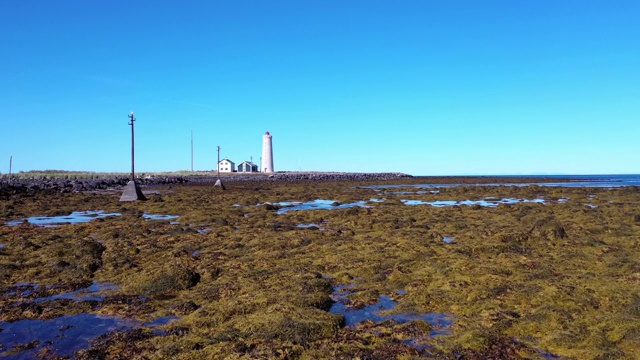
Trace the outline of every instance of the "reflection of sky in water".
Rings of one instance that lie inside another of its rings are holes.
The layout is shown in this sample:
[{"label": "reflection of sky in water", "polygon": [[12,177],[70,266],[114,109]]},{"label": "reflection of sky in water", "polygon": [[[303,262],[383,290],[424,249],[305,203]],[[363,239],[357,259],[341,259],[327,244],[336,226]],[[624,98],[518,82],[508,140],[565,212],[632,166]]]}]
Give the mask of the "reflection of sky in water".
[{"label": "reflection of sky in water", "polygon": [[[377,323],[389,320],[393,320],[399,323],[404,323],[419,320],[425,321],[433,327],[428,336],[447,335],[451,333],[449,327],[453,324],[452,315],[443,313],[411,314],[413,313],[387,314],[381,314],[381,312],[391,311],[397,303],[388,296],[384,295],[380,296],[378,303],[366,306],[359,309],[349,307],[344,304],[347,300],[346,296],[351,293],[347,290],[352,286],[336,286],[333,295],[334,302],[329,312],[336,314],[340,314],[344,316],[346,326],[354,326],[364,321],[369,320]],[[400,290],[398,294],[404,294],[407,292]]]},{"label": "reflection of sky in water", "polygon": [[75,351],[89,347],[89,341],[93,338],[113,331],[130,329],[134,326],[131,321],[114,317],[83,313],[83,314],[64,316],[48,320],[22,320],[11,323],[0,323],[3,330],[0,334],[0,342],[6,349],[10,349],[14,346],[34,341],[39,341],[39,345],[35,348],[7,356],[6,359],[34,359],[45,343],[51,343],[50,348],[59,356],[72,356]]},{"label": "reflection of sky in water", "polygon": [[472,205],[479,205],[485,207],[496,207],[501,204],[533,203],[539,203],[544,204],[546,200],[542,199],[525,199],[507,198],[503,198],[505,199],[495,200],[488,199],[482,200],[463,200],[459,201],[449,200],[429,201],[415,200],[401,200],[404,204],[409,205],[430,205],[436,207],[458,206],[463,205],[471,206]]},{"label": "reflection of sky in water", "polygon": [[174,320],[178,319],[178,317],[176,316],[163,316],[165,317],[160,317],[148,322],[144,322],[146,323],[142,324],[146,327],[153,327],[165,325],[169,323]]},{"label": "reflection of sky in water", "polygon": [[429,191],[424,190],[420,190],[418,191],[389,191],[385,193],[389,194],[398,195],[417,194],[421,195],[422,194],[426,194],[428,193],[433,194],[437,194],[441,191],[437,190],[433,190]]},{"label": "reflection of sky in water", "polygon": [[151,220],[165,220],[174,219],[180,217],[177,215],[170,215],[152,214],[144,213],[143,216],[144,219]]},{"label": "reflection of sky in water", "polygon": [[104,300],[104,296],[98,296],[94,294],[96,293],[104,291],[118,290],[119,286],[113,284],[101,283],[93,283],[91,286],[71,292],[49,296],[48,297],[38,298],[34,299],[33,302],[40,302],[49,300],[64,299],[69,299],[75,301],[100,301]]},{"label": "reflection of sky in water", "polygon": [[452,243],[454,239],[452,238],[454,237],[443,237],[443,241],[446,243]]},{"label": "reflection of sky in water", "polygon": [[37,358],[37,354],[47,343],[52,351],[51,355],[72,357],[74,352],[89,347],[91,339],[115,331],[127,330],[142,326],[153,327],[167,324],[176,317],[162,317],[148,323],[144,323],[134,319],[125,319],[116,317],[86,313],[74,315],[69,315],[47,320],[33,320],[29,319],[12,322],[0,322],[0,326],[3,330],[0,334],[0,348],[5,351],[9,350],[15,346],[35,341],[40,341],[35,348],[19,352],[15,354],[2,354],[2,359],[19,360],[24,360]]},{"label": "reflection of sky in water", "polygon": [[5,244],[0,243],[0,249],[4,248],[5,246]]},{"label": "reflection of sky in water", "polygon": [[296,226],[297,228],[308,229],[314,229],[323,230],[325,229],[321,228],[319,224],[311,223],[307,223],[309,224],[297,224]]},{"label": "reflection of sky in water", "polygon": [[27,221],[32,224],[45,227],[58,224],[71,223],[73,224],[87,222],[97,218],[103,218],[113,216],[120,216],[120,213],[106,213],[101,210],[96,211],[89,211],[73,212],[69,215],[57,216],[36,216],[18,220],[8,221],[6,225],[13,226],[18,225],[25,221]]},{"label": "reflection of sky in water", "polygon": [[277,214],[281,214],[285,213],[289,211],[312,210],[327,210],[340,209],[354,207],[368,207],[365,201],[359,201],[352,203],[341,204],[335,201],[331,200],[322,200],[317,200],[306,202],[281,202],[275,203],[272,205],[282,206],[284,207],[277,210]]}]

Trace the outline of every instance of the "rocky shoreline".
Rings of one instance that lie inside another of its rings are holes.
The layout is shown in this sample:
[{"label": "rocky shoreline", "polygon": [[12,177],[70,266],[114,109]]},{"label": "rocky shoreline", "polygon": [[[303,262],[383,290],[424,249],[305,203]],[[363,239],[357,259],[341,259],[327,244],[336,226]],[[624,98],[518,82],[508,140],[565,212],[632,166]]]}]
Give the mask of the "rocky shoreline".
[{"label": "rocky shoreline", "polygon": [[[183,178],[184,185],[147,186],[150,201],[122,203],[117,190],[61,193],[57,191],[0,192],[0,318],[0,357],[29,358],[63,356],[78,358],[270,358],[277,351],[294,359],[350,358],[581,359],[638,358],[640,254],[640,192],[635,187],[473,186],[477,183],[510,183],[519,179],[499,177],[416,177],[366,181],[286,181],[302,179],[367,179],[368,175],[294,173],[245,177],[242,173],[224,176],[228,192],[195,181],[213,181],[216,176]],[[433,192],[412,184],[464,182],[470,186],[443,187]],[[178,181],[158,176],[140,182]],[[372,190],[367,184],[401,186]],[[547,336],[550,328],[562,336]],[[602,341],[604,336],[615,336],[615,341]]]},{"label": "rocky shoreline", "polygon": [[[0,179],[0,193],[19,193],[33,191],[52,191],[65,193],[113,189],[121,189],[129,182],[129,177],[113,177],[115,178],[91,179],[12,179]],[[412,177],[411,175],[400,173],[277,173],[275,174],[243,174],[221,175],[222,180],[226,183],[244,181],[369,181],[381,181]],[[186,176],[161,176],[138,178],[138,182],[142,187],[149,186],[180,184],[213,184],[217,179],[217,175],[190,175]]]}]

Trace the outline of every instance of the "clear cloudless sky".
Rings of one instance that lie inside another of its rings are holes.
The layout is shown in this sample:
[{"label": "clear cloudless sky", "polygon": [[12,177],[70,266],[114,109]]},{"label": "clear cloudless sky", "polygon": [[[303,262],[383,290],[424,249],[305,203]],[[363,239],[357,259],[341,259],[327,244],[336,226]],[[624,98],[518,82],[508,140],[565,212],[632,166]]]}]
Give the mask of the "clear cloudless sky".
[{"label": "clear cloudless sky", "polygon": [[175,1],[145,0],[0,0],[0,173],[9,172],[9,158],[13,155],[13,172],[46,169],[127,172],[130,168],[130,129],[127,116],[133,109],[136,117],[136,169],[140,172],[190,170],[190,133],[194,134],[195,170],[215,169],[217,144],[221,146],[221,155],[237,162],[261,157],[262,134],[272,132],[276,171],[399,171],[415,175],[640,173],[640,0],[570,0],[502,1],[424,0],[388,1],[372,0]]}]

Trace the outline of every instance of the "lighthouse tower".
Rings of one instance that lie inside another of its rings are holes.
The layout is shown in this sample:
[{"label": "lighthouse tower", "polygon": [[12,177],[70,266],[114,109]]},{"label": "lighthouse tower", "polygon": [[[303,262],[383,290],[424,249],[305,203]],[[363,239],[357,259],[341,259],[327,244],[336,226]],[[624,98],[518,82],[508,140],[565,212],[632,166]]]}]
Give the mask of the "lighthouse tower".
[{"label": "lighthouse tower", "polygon": [[262,172],[270,173],[274,172],[273,158],[272,143],[272,135],[267,131],[263,136],[262,159]]}]

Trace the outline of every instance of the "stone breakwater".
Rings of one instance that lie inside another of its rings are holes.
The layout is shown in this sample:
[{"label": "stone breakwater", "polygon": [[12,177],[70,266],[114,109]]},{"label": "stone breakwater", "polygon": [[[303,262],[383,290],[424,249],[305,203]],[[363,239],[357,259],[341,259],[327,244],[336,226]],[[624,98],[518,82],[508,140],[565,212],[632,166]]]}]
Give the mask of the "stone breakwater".
[{"label": "stone breakwater", "polygon": [[[76,179],[72,180],[60,179],[13,179],[10,181],[4,178],[0,184],[0,193],[19,193],[33,191],[51,191],[67,193],[72,192],[90,191],[112,189],[122,189],[130,179],[122,176],[117,178],[93,179]],[[181,184],[189,181],[184,177],[155,177],[153,178],[142,178],[136,180],[143,186],[153,185],[174,184]]]},{"label": "stone breakwater", "polygon": [[[307,180],[314,181],[374,181],[391,180],[403,178],[410,178],[413,176],[402,173],[350,173],[340,172],[295,173],[285,173],[265,174],[261,173],[253,174],[245,174],[221,175],[223,182],[250,181],[303,181]],[[201,183],[215,182],[218,178],[215,176],[187,176],[188,182]]]},{"label": "stone breakwater", "polygon": [[[113,189],[122,189],[129,180],[127,177],[92,179],[10,179],[0,179],[0,193],[20,193],[32,191],[51,191],[67,193],[72,192],[91,191]],[[244,181],[366,181],[389,180],[412,177],[411,175],[400,173],[278,173],[274,174],[220,174],[223,182],[228,183]],[[179,184],[202,184],[215,183],[217,175],[191,175],[189,176],[161,176],[138,178],[137,181],[142,187],[149,186]]]}]

